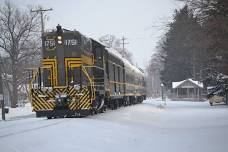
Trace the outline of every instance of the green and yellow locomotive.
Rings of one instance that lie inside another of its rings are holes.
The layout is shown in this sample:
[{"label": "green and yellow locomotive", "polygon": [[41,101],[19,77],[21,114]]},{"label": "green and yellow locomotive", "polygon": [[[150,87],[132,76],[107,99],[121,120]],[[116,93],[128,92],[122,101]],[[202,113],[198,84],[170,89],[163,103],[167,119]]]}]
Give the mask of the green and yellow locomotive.
[{"label": "green and yellow locomotive", "polygon": [[86,37],[77,31],[71,31],[63,29],[58,25],[55,31],[44,33],[42,40],[43,53],[42,66],[37,69],[33,70],[32,78],[30,86],[30,98],[32,103],[33,109],[36,113],[37,117],[41,117],[45,116],[49,118],[64,117],[81,117],[96,113],[103,112],[107,109],[115,109],[120,106],[124,106],[142,102],[145,98],[145,84],[143,72],[131,64],[113,49],[104,47],[104,45],[97,41]]}]

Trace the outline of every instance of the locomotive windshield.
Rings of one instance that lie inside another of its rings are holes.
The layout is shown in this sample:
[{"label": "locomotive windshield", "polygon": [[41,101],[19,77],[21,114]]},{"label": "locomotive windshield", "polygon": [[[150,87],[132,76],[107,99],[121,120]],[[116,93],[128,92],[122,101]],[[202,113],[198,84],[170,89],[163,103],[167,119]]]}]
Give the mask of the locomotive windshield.
[{"label": "locomotive windshield", "polygon": [[[43,60],[44,58],[43,64],[46,65],[44,70],[43,75],[44,86],[65,86],[69,85],[69,83],[73,82],[73,84],[82,84],[83,82],[82,78],[81,77],[81,70],[79,67],[69,68],[69,66],[77,66],[71,62],[82,62],[80,61],[71,61],[74,60],[79,60],[83,57],[91,58],[92,54],[91,44],[91,40],[87,38],[81,34],[77,31],[71,31],[63,29],[62,31],[61,26],[57,26],[57,30],[55,31],[49,32],[44,34],[43,37]],[[57,78],[56,75],[60,75]]]}]

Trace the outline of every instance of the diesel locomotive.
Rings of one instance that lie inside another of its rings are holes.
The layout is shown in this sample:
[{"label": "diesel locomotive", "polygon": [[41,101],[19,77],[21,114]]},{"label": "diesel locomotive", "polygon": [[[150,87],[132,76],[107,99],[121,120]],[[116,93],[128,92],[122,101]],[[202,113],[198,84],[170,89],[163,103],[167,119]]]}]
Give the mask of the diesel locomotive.
[{"label": "diesel locomotive", "polygon": [[32,105],[37,117],[45,117],[49,118],[64,117],[81,117],[106,111],[108,109],[116,109],[121,106],[125,106],[142,102],[146,98],[145,81],[143,72],[124,58],[114,49],[108,48],[100,42],[82,35],[80,32],[67,30],[58,25],[56,30],[49,32],[43,33],[42,40],[42,62],[40,67],[32,70],[32,77],[30,85],[30,98]]}]

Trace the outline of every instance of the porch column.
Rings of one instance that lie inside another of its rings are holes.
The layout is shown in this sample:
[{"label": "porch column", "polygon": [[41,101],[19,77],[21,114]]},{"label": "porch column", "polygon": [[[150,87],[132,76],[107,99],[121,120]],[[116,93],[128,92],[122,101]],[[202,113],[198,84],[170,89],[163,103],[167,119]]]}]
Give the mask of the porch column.
[{"label": "porch column", "polygon": [[200,88],[196,88],[198,89],[198,99],[200,102]]},{"label": "porch column", "polygon": [[178,91],[178,87],[177,90],[177,98],[179,98]]},{"label": "porch column", "polygon": [[189,96],[189,88],[187,88],[187,98],[191,98]]}]

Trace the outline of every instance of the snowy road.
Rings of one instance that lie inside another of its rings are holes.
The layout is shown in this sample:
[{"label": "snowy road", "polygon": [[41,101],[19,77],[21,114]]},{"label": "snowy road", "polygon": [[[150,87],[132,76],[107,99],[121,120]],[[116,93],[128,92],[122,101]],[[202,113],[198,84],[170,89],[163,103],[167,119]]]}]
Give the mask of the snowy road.
[{"label": "snowy road", "polygon": [[228,106],[218,106],[210,107],[207,102],[202,103],[186,102],[168,102],[164,108],[161,102],[149,100],[141,104],[119,109],[102,114],[85,118],[78,118],[56,119],[48,120],[44,118],[34,118],[34,115],[28,118],[8,121],[4,122],[0,120],[0,152],[85,152],[89,151],[98,152],[115,152],[119,151],[128,152],[211,152],[228,152]]}]

